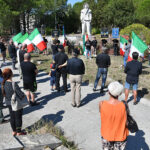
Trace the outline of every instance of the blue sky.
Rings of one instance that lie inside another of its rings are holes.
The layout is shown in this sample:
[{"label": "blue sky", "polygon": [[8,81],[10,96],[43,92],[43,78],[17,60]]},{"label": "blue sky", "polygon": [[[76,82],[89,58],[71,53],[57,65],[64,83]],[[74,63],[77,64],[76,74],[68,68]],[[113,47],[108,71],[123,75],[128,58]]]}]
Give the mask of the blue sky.
[{"label": "blue sky", "polygon": [[72,5],[76,3],[77,2],[81,2],[83,0],[68,0],[68,3],[71,3]]}]

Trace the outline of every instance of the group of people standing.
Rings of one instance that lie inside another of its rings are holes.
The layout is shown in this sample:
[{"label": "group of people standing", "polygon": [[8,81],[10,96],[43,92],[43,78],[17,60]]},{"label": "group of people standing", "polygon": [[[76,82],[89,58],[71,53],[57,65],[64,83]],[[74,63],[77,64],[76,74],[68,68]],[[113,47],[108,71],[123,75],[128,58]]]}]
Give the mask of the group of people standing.
[{"label": "group of people standing", "polygon": [[[6,68],[2,71],[2,75],[0,79],[2,91],[1,95],[5,97],[6,105],[8,106],[10,115],[10,122],[13,132],[14,136],[18,135],[22,135],[27,134],[21,130],[22,124],[22,118],[23,108],[16,111],[12,111],[11,102],[12,96],[14,92],[13,83],[15,86],[15,90],[16,94],[20,99],[24,99],[26,94],[26,96],[30,106],[34,106],[40,104],[35,101],[34,93],[37,89],[36,76],[38,72],[36,65],[31,62],[31,55],[26,52],[26,45],[22,45],[17,47],[17,51],[11,39],[8,48],[9,54],[12,60],[12,65],[13,69],[16,69],[15,65],[16,63],[16,56],[18,59],[20,78],[23,79],[23,87],[25,91],[25,95],[21,90],[16,82],[14,83],[12,79],[13,73],[10,68]],[[108,91],[110,96],[109,100],[100,102],[99,108],[101,115],[101,132],[103,149],[106,150],[113,149],[124,150],[127,142],[127,137],[129,132],[126,126],[127,119],[127,115],[126,108],[124,104],[117,99],[122,94],[123,90],[123,85],[118,82],[111,82],[108,87]],[[83,76],[85,73],[85,66],[83,60],[78,57],[80,53],[78,49],[74,49],[72,53],[72,58],[69,59],[65,53],[63,45],[61,45],[59,40],[54,40],[52,47],[52,54],[53,62],[51,66],[51,70],[49,74],[51,76],[50,81],[53,91],[56,87],[57,92],[60,92],[60,78],[62,75],[63,81],[63,89],[65,93],[69,91],[67,85],[67,74],[69,74],[69,78],[71,87],[71,97],[72,101],[71,103],[72,107],[81,107],[81,85]],[[125,65],[125,73],[127,74],[125,86],[125,100],[127,104],[129,91],[132,87],[134,96],[134,105],[138,104],[137,103],[137,92],[139,76],[142,72],[142,64],[138,60],[138,53],[134,51],[133,56],[133,60]],[[93,90],[95,92],[100,78],[102,75],[102,83],[100,93],[106,92],[104,91],[108,70],[111,64],[111,60],[108,54],[109,49],[106,47],[102,47],[102,53],[96,57],[96,63],[98,68]],[[87,56],[90,50],[90,46],[88,45],[89,39],[86,41]],[[0,111],[0,117],[1,115],[2,111]]]},{"label": "group of people standing", "polygon": [[87,59],[90,58],[91,60],[92,55],[95,56],[96,56],[97,46],[97,41],[95,36],[93,40],[94,41],[90,41],[90,40],[88,37],[85,43],[85,55]]}]

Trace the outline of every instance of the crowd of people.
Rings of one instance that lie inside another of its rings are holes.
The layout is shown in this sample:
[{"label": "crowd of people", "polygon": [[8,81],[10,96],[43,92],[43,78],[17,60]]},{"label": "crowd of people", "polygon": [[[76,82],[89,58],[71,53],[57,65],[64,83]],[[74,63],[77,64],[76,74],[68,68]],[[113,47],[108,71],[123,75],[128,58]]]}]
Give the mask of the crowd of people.
[{"label": "crowd of people", "polygon": [[[12,134],[15,136],[21,135],[25,135],[26,133],[22,131],[22,120],[23,108],[16,111],[13,110],[11,100],[15,90],[15,92],[17,97],[22,100],[26,97],[28,102],[31,107],[38,105],[40,104],[35,101],[35,94],[37,87],[36,77],[38,73],[38,70],[35,64],[31,62],[31,55],[27,51],[27,44],[18,45],[16,48],[12,40],[9,41],[8,49],[9,55],[11,59],[13,71],[16,69],[16,63],[18,60],[18,68],[20,77],[23,81],[23,86],[25,93],[20,89],[17,83],[13,81],[13,72],[10,68],[6,68],[0,71],[0,111],[0,122],[4,123],[9,121],[5,120],[3,114],[2,110],[3,106],[3,97],[5,97],[5,102],[9,110],[10,118],[10,122],[13,132]],[[106,150],[114,149],[119,150],[124,150],[127,142],[127,137],[129,133],[126,125],[127,119],[127,115],[126,108],[123,102],[119,102],[118,98],[123,92],[124,87],[121,83],[117,82],[113,82],[108,85],[108,92],[110,96],[109,100],[101,101],[99,107],[101,118],[101,132],[103,149]],[[55,39],[52,45],[52,56],[53,62],[50,66],[50,73],[49,71],[51,89],[52,91],[57,90],[57,92],[61,92],[60,85],[60,76],[63,80],[63,89],[64,93],[69,92],[67,85],[67,74],[69,74],[69,78],[71,87],[71,103],[72,107],[81,107],[81,87],[83,75],[85,74],[85,66],[83,60],[78,57],[80,53],[78,49],[74,49],[72,53],[72,58],[69,59],[66,53],[65,53],[63,45],[60,44],[60,41]],[[133,60],[127,63],[127,57],[129,53],[131,45],[131,41],[129,41],[129,45],[125,45],[124,67],[125,67],[124,71],[127,75],[125,85],[125,98],[126,104],[128,99],[129,91],[131,89],[133,90],[134,100],[133,104],[135,105],[138,103],[137,98],[137,93],[139,76],[142,72],[142,63],[138,61],[138,53],[133,51]],[[96,58],[96,63],[98,68],[93,90],[95,93],[100,78],[102,75],[102,82],[101,86],[100,93],[104,93],[105,85],[107,78],[108,69],[111,65],[111,59],[108,53],[109,49],[104,45],[102,48],[102,53],[98,54]],[[91,45],[93,45],[93,54],[97,55],[96,54],[97,41],[95,37],[92,43],[89,39],[85,42],[86,50],[86,58],[91,58]],[[5,61],[6,53],[6,47],[3,43],[3,39],[1,39],[0,47],[4,65],[6,65]]]}]

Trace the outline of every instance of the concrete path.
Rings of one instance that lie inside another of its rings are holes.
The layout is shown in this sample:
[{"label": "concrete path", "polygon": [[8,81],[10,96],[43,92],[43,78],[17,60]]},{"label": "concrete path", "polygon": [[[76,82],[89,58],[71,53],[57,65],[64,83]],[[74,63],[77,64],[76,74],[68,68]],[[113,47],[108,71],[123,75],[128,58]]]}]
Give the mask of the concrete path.
[{"label": "concrete path", "polygon": [[[86,150],[99,150],[103,148],[101,148],[100,123],[100,117],[99,110],[98,106],[100,101],[109,99],[108,93],[102,95],[98,92],[92,93],[93,86],[89,85],[83,84],[82,89],[82,107],[78,108],[73,108],[71,105],[71,94],[70,92],[65,95],[62,93],[51,92],[49,84],[49,77],[45,72],[40,72],[37,78],[38,85],[37,96],[36,100],[40,102],[40,106],[31,107],[27,107],[24,109],[23,122],[23,128],[29,127],[42,118],[49,120],[53,120],[55,124],[63,129],[65,133],[65,136],[74,141],[78,145],[79,149]],[[150,104],[148,100],[141,99],[140,103],[138,105],[134,106],[131,101],[129,105],[131,113],[137,122],[140,130],[138,133],[130,135],[128,138],[127,150],[149,150],[150,144]],[[11,129],[9,123],[0,125],[0,140],[6,139],[11,136]],[[14,71],[14,80],[19,82],[20,87],[22,87],[22,80],[21,82],[18,75],[18,71]],[[8,110],[4,108],[4,112],[7,117],[8,114]],[[124,100],[124,94],[120,96],[120,100]]]}]

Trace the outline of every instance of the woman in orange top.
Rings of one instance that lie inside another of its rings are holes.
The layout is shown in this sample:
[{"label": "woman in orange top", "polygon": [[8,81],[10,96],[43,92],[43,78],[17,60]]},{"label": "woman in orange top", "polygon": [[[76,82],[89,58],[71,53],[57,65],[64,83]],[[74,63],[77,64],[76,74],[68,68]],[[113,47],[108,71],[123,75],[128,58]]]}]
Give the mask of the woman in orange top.
[{"label": "woman in orange top", "polygon": [[101,128],[102,144],[103,150],[124,150],[127,142],[127,137],[129,133],[129,132],[126,126],[127,116],[126,109],[124,103],[119,101],[118,98],[122,93],[123,91],[123,85],[118,82],[113,82],[109,84],[108,89],[110,97],[109,100],[100,102],[99,109],[100,109],[101,119]]}]

